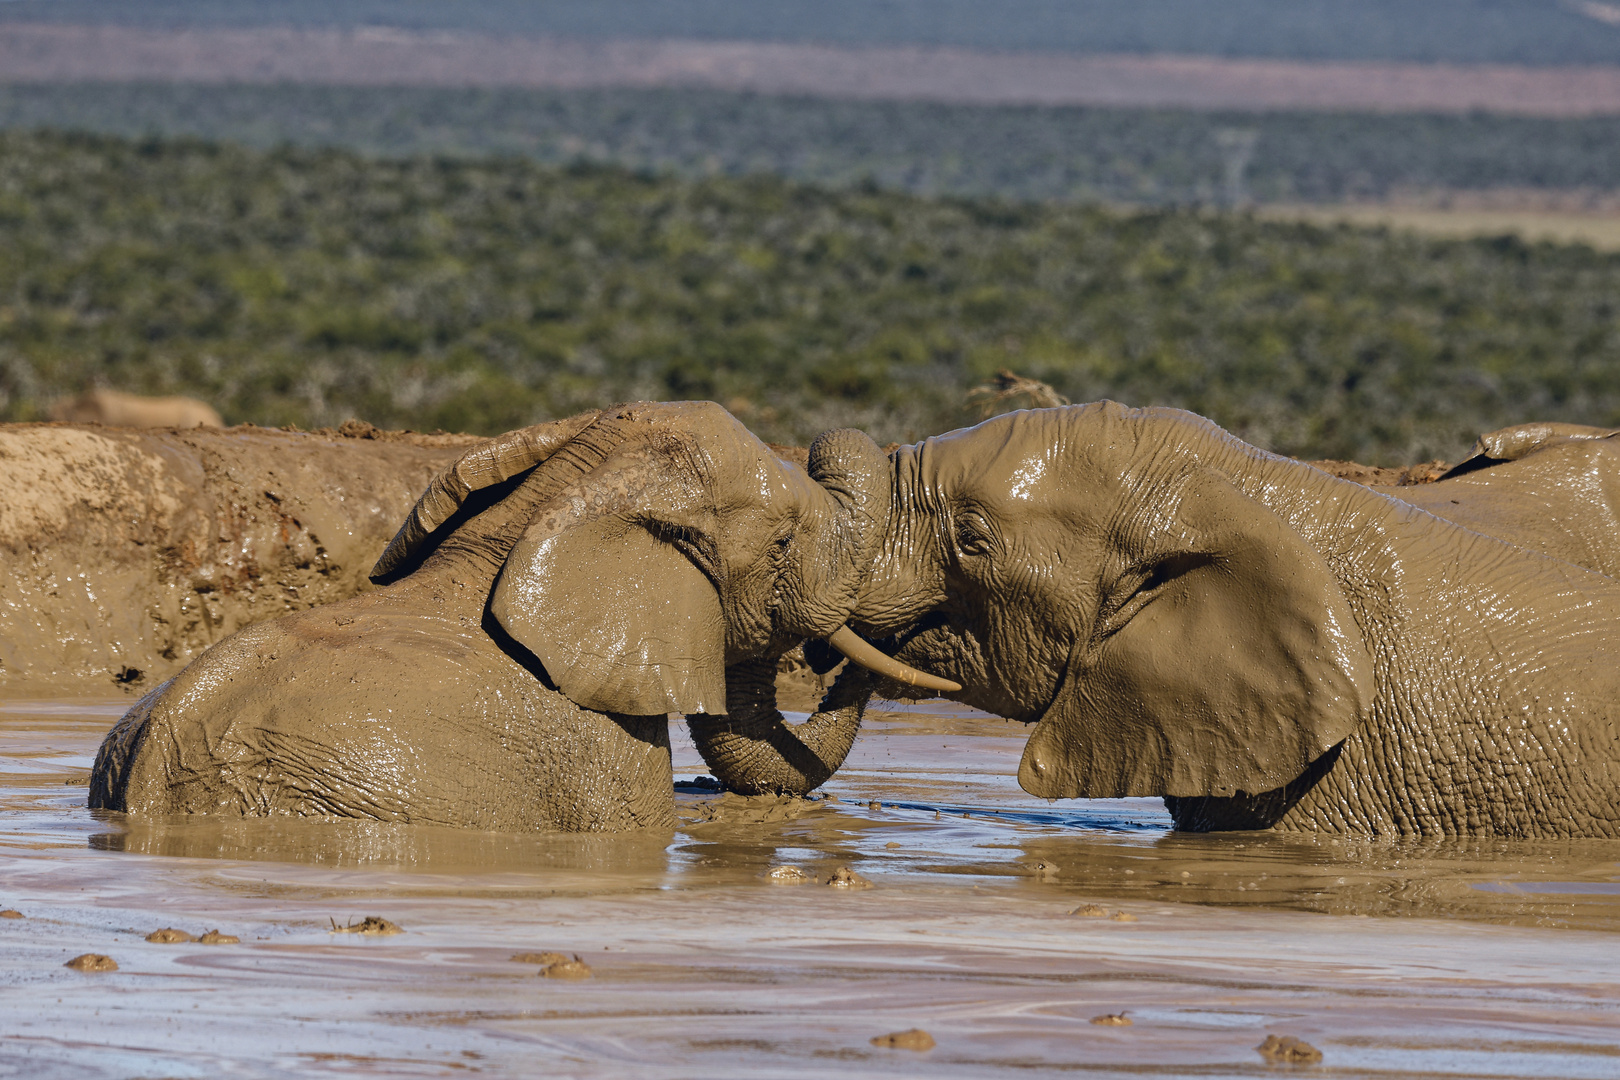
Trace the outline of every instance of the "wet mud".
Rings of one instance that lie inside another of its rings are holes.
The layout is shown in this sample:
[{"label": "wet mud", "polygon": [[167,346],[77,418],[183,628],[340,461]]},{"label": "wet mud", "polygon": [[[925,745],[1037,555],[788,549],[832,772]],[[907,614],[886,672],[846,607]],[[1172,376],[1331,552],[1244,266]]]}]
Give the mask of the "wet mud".
[{"label": "wet mud", "polygon": [[[0,701],[0,904],[29,917],[0,923],[0,1077],[665,1075],[682,1077],[1143,1076],[1613,1077],[1620,1051],[1620,846],[1613,842],[1354,842],[1254,834],[1174,835],[1157,799],[1042,803],[1015,783],[1025,726],[938,704],[874,707],[847,764],[824,793],[769,821],[768,799],[750,803],[757,820],[717,820],[696,811],[719,796],[689,782],[706,771],[679,724],[672,731],[680,825],[612,836],[506,834],[344,820],[142,820],[84,810],[80,777],[125,701]],[[158,927],[194,934],[214,926],[242,940],[230,948],[144,940]],[[1320,1050],[1321,1064],[1273,1063],[1258,1051],[1274,1035]],[[400,935],[332,934],[369,916],[406,928]],[[916,1030],[936,1041],[926,1053],[871,1041]],[[111,957],[118,970],[80,971],[62,967],[83,954]],[[842,867],[874,884],[852,892],[824,885]],[[578,962],[592,978],[539,977],[550,966]],[[798,867],[805,887],[779,888],[775,870]]]}]

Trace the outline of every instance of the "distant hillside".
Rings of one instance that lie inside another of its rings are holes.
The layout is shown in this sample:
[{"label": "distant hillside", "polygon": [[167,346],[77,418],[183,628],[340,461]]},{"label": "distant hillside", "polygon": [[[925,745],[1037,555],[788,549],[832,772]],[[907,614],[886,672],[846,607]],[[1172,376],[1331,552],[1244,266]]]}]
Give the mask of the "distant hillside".
[{"label": "distant hillside", "polygon": [[847,45],[910,44],[1079,52],[1158,52],[1275,58],[1517,63],[1543,65],[1620,63],[1620,3],[1615,0],[1132,0],[818,0],[814,3],[777,0],[354,0],[14,0],[0,4],[0,19],[15,21],[105,22],[139,26],[245,26],[273,24],[318,27],[371,25],[581,37],[667,37],[822,42]]},{"label": "distant hillside", "polygon": [[1612,206],[1620,197],[1620,116],[1550,120],[1481,115],[1406,115],[973,106],[906,102],[856,102],[690,90],[552,90],[118,84],[0,86],[0,128],[65,128],[128,136],[189,135],[269,147],[282,143],[342,147],[374,154],[515,154],[557,164],[583,160],[686,175],[765,173],[841,186],[865,183],[922,194],[995,195],[1016,199],[1139,203],[1336,202],[1463,191],[1578,192]]}]

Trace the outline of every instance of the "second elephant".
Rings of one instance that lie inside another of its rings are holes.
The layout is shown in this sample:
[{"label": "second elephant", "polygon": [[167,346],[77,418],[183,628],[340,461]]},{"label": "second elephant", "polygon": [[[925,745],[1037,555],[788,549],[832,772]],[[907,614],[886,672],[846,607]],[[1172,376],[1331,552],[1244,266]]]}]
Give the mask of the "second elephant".
[{"label": "second elephant", "polygon": [[[1379,834],[1620,836],[1620,584],[1606,575],[1440,518],[1411,504],[1247,445],[1191,413],[1100,404],[1016,413],[895,451],[893,513],[851,623],[869,637],[888,638],[899,659],[965,684],[960,700],[1034,725],[1019,771],[1024,789],[1047,798],[1164,795],[1179,828],[1273,828]],[[1614,547],[1572,525],[1527,524],[1499,506],[1495,525],[1599,565]],[[1479,505],[1480,528],[1492,528],[1490,506]],[[1551,501],[1580,504],[1582,495],[1568,491]]]}]

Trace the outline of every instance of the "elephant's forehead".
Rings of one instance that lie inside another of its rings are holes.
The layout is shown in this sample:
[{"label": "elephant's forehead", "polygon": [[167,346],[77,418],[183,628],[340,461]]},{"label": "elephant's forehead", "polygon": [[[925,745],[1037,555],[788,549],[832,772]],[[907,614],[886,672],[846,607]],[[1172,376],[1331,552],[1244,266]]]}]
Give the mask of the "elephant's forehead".
[{"label": "elephant's forehead", "polygon": [[925,441],[921,457],[921,467],[925,480],[943,489],[969,496],[982,503],[1032,503],[1048,498],[1071,481],[1072,463],[1067,461],[1069,445],[1061,424],[1036,412],[1002,417],[969,429]]}]

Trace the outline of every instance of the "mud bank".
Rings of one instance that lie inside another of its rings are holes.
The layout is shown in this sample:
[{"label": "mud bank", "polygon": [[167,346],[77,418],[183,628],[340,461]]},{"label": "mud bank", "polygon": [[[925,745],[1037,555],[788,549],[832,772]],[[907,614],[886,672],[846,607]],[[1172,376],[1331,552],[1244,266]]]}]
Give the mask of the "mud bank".
[{"label": "mud bank", "polygon": [[473,436],[382,432],[352,421],[340,430],[306,433],[242,426],[225,430],[138,430],[62,424],[0,425],[0,559],[0,692],[46,687],[61,692],[143,691],[174,672],[208,645],[248,624],[346,597],[365,587],[370,567],[434,472],[480,439]]}]

